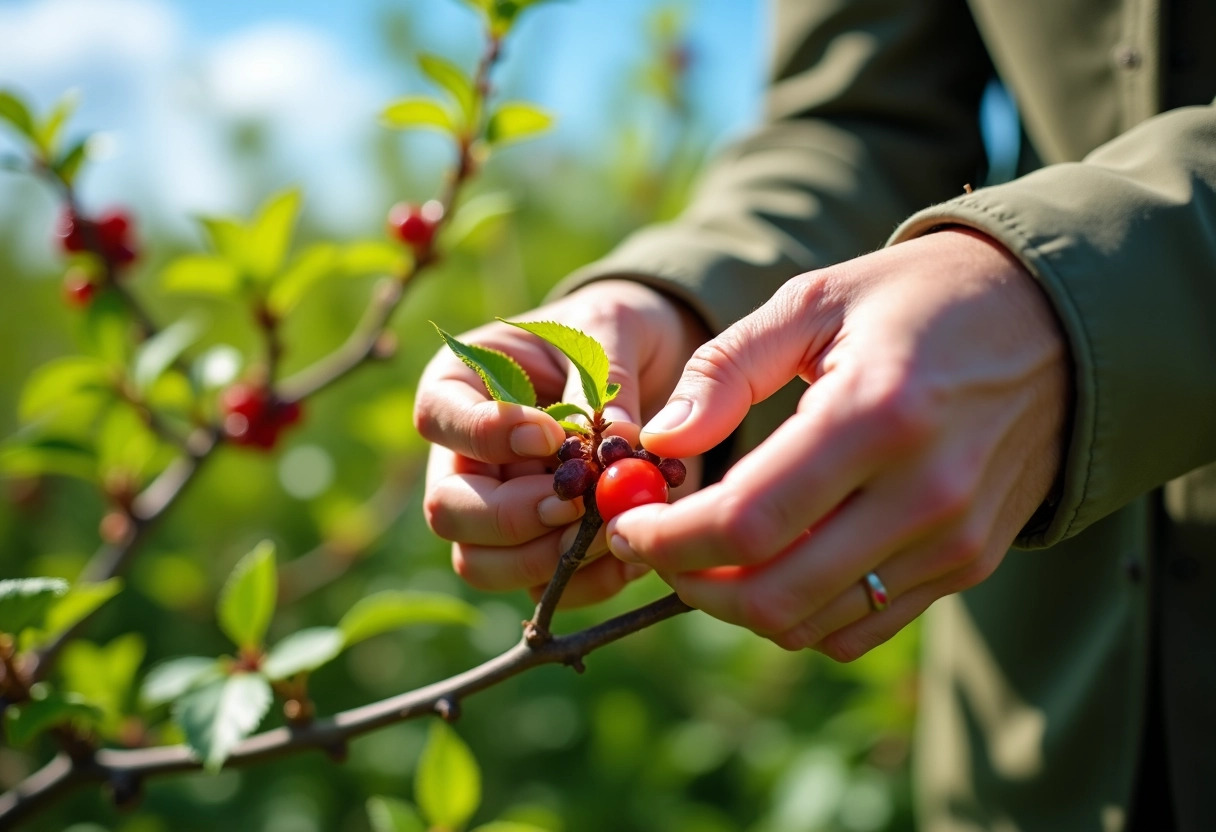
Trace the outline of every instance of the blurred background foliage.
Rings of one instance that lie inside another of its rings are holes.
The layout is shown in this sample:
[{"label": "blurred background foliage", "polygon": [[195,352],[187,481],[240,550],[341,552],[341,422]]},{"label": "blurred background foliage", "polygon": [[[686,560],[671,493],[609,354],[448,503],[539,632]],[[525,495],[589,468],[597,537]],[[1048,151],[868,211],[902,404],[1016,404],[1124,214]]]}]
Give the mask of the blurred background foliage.
[{"label": "blurred background foliage", "polygon": [[[392,362],[373,364],[307,403],[304,422],[270,455],[235,446],[223,449],[145,543],[121,591],[62,658],[55,680],[102,705],[114,744],[176,741],[162,711],[140,712],[134,697],[138,678],[164,657],[219,654],[229,648],[214,619],[215,596],[236,560],[264,537],[278,542],[282,588],[272,638],[312,625],[333,624],[358,598],[389,587],[439,591],[466,598],[484,613],[478,628],[411,628],[362,643],[316,673],[310,685],[321,714],[355,706],[459,672],[514,643],[532,604],[523,595],[493,596],[470,591],[450,573],[447,547],[425,528],[419,504],[425,446],[410,425],[411,393],[423,365],[439,346],[428,319],[454,333],[537,305],[554,281],[605,252],[633,227],[676,215],[705,156],[756,114],[764,42],[739,31],[715,40],[704,22],[724,13],[728,0],[673,5],[655,0],[621,2],[622,14],[590,0],[540,6],[510,54],[498,80],[509,93],[527,98],[538,72],[570,75],[582,102],[573,118],[598,113],[590,142],[557,103],[558,135],[497,157],[466,198],[483,200],[487,220],[415,287],[394,321],[401,347]],[[789,654],[747,633],[694,613],[660,625],[589,656],[585,675],[545,666],[469,699],[457,727],[481,764],[486,798],[476,820],[516,818],[558,832],[790,832],[911,829],[907,757],[915,694],[916,633],[908,632],[853,665],[837,665],[812,652]],[[367,830],[366,799],[373,794],[408,797],[428,725],[414,721],[355,740],[345,765],[311,753],[244,770],[153,780],[135,811],[120,812],[94,791],[78,792],[29,824],[32,829],[133,832],[315,832]],[[294,155],[282,124],[249,112],[212,112],[196,96],[186,102],[213,139],[230,178],[215,201],[246,214],[279,186],[303,180],[306,201],[298,243],[377,237],[389,203],[432,195],[448,162],[442,142],[380,130],[370,114],[352,151],[371,174],[360,206],[335,219],[332,208],[343,201],[312,185],[316,167],[343,167]],[[91,350],[81,315],[60,299],[61,262],[52,243],[55,196],[28,177],[0,172],[0,436],[14,435],[21,387],[34,369],[55,357]],[[216,209],[204,196],[194,206],[130,173],[139,145],[107,161],[105,143],[123,145],[120,132],[103,138],[100,157],[81,183],[85,203],[126,204],[135,216],[143,254],[131,284],[162,323],[201,312],[207,331],[188,356],[227,346],[248,357],[259,348],[249,312],[229,303],[168,296],[157,290],[161,269],[174,255],[199,249],[188,215]],[[97,544],[106,502],[95,486],[75,479],[48,476],[0,479],[0,577],[75,576]],[[419,50],[443,51],[468,65],[480,39],[473,17],[446,9],[454,0],[349,5],[377,38],[377,71],[389,95],[422,88],[413,63]],[[319,283],[285,322],[286,371],[301,368],[341,343],[366,305],[371,278]],[[592,76],[545,54],[548,13],[581,20],[634,47]],[[606,605],[558,615],[559,631],[584,627],[661,595],[661,582],[648,577]],[[41,741],[28,748],[0,747],[0,786],[10,786],[47,758],[53,746]],[[743,73],[753,101],[724,114],[713,85],[727,73]],[[124,95],[123,80],[60,78],[105,102]],[[750,14],[753,34],[764,29],[762,3],[730,3],[730,15]],[[21,71],[0,61],[0,85],[22,87]],[[190,141],[179,137],[173,165],[191,168]],[[107,129],[102,105],[83,126]],[[431,41],[438,25],[447,34],[438,48]],[[32,90],[40,108],[52,100]]]}]

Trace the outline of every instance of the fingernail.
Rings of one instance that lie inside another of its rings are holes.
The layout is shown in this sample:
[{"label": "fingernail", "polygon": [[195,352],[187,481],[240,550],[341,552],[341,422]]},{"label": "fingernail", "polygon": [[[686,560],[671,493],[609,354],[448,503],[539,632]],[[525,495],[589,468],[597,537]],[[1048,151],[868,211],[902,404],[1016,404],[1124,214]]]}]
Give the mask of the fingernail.
[{"label": "fingernail", "polygon": [[557,447],[552,444],[548,435],[540,426],[532,424],[522,424],[515,427],[510,433],[510,445],[513,451],[520,456],[533,457],[542,457],[556,453]]},{"label": "fingernail", "polygon": [[671,401],[642,428],[642,433],[663,433],[675,429],[684,423],[692,413],[692,402],[686,399],[676,399]]},{"label": "fingernail", "polygon": [[614,533],[609,540],[609,548],[613,555],[622,561],[632,564],[641,564],[642,560],[630,546],[623,536]]},{"label": "fingernail", "polygon": [[560,551],[564,553],[572,547],[577,537],[580,526],[576,525],[566,530],[562,535],[559,542]]},{"label": "fingernail", "polygon": [[562,500],[556,496],[547,496],[537,504],[537,513],[542,524],[552,528],[557,528],[573,522],[582,514],[580,503],[573,500]]},{"label": "fingernail", "polygon": [[644,564],[631,564],[624,564],[622,571],[624,579],[629,583],[640,578],[651,572],[652,568],[648,565]]}]

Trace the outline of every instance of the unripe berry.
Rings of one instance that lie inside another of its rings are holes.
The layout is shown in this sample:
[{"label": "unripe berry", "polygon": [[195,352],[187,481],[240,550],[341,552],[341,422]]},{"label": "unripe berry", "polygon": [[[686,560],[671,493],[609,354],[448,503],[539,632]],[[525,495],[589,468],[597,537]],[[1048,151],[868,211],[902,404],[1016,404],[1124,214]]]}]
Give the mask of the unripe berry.
[{"label": "unripe berry", "polygon": [[633,450],[626,438],[619,436],[612,436],[604,438],[600,445],[598,454],[600,463],[606,467],[619,460],[633,455]]},{"label": "unripe berry", "polygon": [[583,458],[574,458],[561,463],[554,473],[554,491],[561,500],[571,500],[583,495],[594,485],[599,474],[598,470],[587,460]]},{"label": "unripe berry", "polygon": [[667,458],[658,463],[658,468],[668,485],[672,488],[677,488],[683,484],[687,475],[687,470],[685,465],[681,460],[674,458]]},{"label": "unripe berry", "polygon": [[579,436],[572,436],[566,438],[557,451],[557,457],[560,462],[564,462],[572,459],[581,458],[585,459],[588,454],[588,448],[585,440]]}]

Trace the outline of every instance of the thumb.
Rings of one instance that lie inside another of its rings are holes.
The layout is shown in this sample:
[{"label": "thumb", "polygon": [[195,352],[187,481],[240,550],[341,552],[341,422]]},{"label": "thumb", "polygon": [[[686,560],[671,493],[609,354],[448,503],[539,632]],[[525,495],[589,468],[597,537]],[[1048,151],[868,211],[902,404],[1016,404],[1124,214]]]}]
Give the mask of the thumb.
[{"label": "thumb", "polygon": [[810,377],[822,351],[839,331],[840,314],[825,307],[819,281],[811,273],[789,281],[768,302],[697,349],[688,362],[665,407],[642,428],[641,440],[645,447],[660,456],[689,457],[701,454],[725,440],[741,423],[752,405],[763,401],[798,375]]}]

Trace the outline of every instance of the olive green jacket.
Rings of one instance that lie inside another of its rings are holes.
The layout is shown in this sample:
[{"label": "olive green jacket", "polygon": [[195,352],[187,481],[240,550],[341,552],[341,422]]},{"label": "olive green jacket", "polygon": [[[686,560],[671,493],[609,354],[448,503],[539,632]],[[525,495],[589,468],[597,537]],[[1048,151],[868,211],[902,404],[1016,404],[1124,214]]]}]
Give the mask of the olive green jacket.
[{"label": "olive green jacket", "polygon": [[[787,277],[952,224],[977,228],[1006,245],[1047,290],[1067,334],[1075,366],[1071,438],[1057,498],[988,582],[938,602],[929,613],[917,776],[923,827],[936,830],[1116,830],[1125,828],[1137,774],[1152,649],[1160,651],[1169,766],[1181,829],[1216,830],[1216,715],[1216,470],[1201,467],[1216,460],[1216,105],[1216,2],[1127,0],[793,0],[779,5],[768,122],[712,165],[691,205],[676,222],[638,232],[606,258],[571,277],[560,290],[608,276],[632,276],[684,299],[717,332],[765,301]],[[995,71],[1019,103],[1028,155],[1043,167],[1016,180],[955,197],[983,175],[984,151],[976,117],[983,88]],[[754,442],[790,408],[789,394],[753,415],[746,440]]]}]

